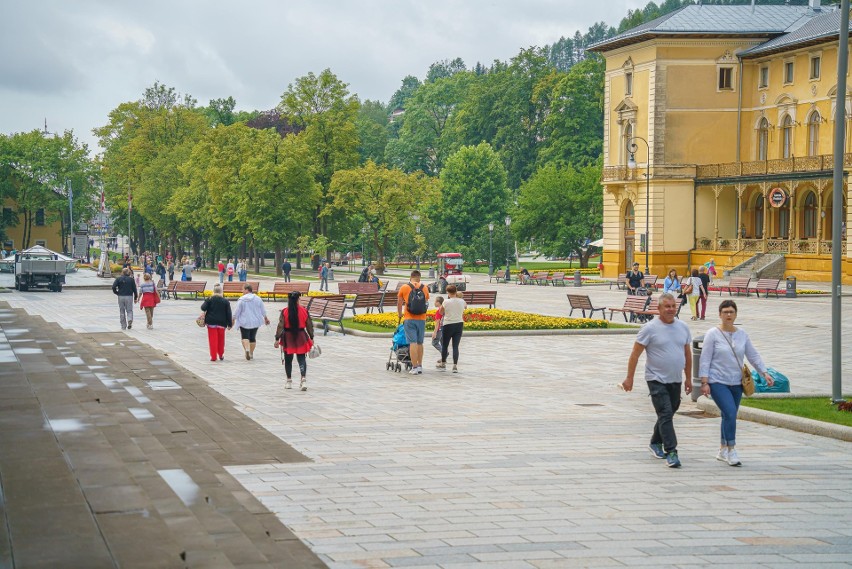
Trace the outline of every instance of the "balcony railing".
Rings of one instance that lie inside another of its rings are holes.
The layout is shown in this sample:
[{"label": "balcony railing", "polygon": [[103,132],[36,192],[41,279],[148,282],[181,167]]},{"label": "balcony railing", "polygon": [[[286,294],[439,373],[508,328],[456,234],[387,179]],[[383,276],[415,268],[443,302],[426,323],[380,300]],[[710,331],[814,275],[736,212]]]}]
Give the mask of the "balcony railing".
[{"label": "balcony railing", "polygon": [[[689,164],[662,164],[657,166],[651,165],[651,178],[663,178],[670,179],[675,178],[694,179],[696,175],[696,166]],[[618,166],[607,166],[603,168],[602,180],[605,182],[614,181],[627,181],[644,180],[644,175],[646,168],[642,167],[631,169],[623,165]]]},{"label": "balcony railing", "polygon": [[[700,238],[695,241],[695,248],[700,250],[751,253],[765,252],[770,253],[797,254],[832,255],[832,241],[828,240],[804,239],[728,239],[722,238],[716,239]],[[847,241],[842,241],[841,246],[841,253],[844,257],[847,252]]]},{"label": "balcony railing", "polygon": [[[697,166],[697,179],[771,175],[807,172],[832,171],[834,166],[834,155],[821,155],[819,156],[793,157],[785,159],[777,159],[758,161],[701,165]],[[852,154],[844,154],[844,167],[852,166]]]}]

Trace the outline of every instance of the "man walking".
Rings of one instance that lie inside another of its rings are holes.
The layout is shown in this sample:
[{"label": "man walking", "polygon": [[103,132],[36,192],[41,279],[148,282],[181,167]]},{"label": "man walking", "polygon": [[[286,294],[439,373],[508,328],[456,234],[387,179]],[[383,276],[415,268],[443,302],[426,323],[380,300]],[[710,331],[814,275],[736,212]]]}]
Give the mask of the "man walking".
[{"label": "man walking", "polygon": [[288,259],[285,259],[282,265],[282,269],[284,277],[284,282],[290,282],[290,273],[292,269],[292,266]]},{"label": "man walking", "polygon": [[112,287],[113,293],[118,296],[118,301],[120,316],[121,330],[132,329],[133,313],[133,306],[138,297],[138,292],[135,280],[131,275],[131,270],[128,268],[123,268],[120,276],[114,280]]},{"label": "man walking", "polygon": [[645,276],[639,269],[639,262],[634,262],[631,270],[626,273],[627,282],[626,287],[628,295],[634,295],[638,294],[638,289],[641,287],[645,287],[645,282],[644,280]]},{"label": "man walking", "polygon": [[422,363],[424,348],[425,326],[429,295],[428,288],[421,283],[421,273],[415,269],[411,274],[410,282],[402,286],[398,292],[397,311],[400,319],[404,318],[404,330],[409,346],[412,368],[409,373],[413,375],[422,374]]},{"label": "man walking", "polygon": [[660,296],[659,305],[660,317],[653,320],[640,329],[628,362],[627,376],[621,386],[628,392],[633,389],[634,377],[639,358],[643,351],[647,351],[645,366],[645,377],[657,417],[649,447],[653,457],[666,460],[667,466],[674,468],[681,466],[677,451],[677,440],[672,420],[680,404],[681,373],[685,373],[684,390],[686,394],[691,393],[692,354],[690,348],[691,336],[688,326],[675,318],[677,311],[677,301],[673,295],[666,293]]},{"label": "man walking", "polygon": [[329,289],[328,281],[329,271],[329,263],[322,263],[320,270],[320,291],[328,291]]}]

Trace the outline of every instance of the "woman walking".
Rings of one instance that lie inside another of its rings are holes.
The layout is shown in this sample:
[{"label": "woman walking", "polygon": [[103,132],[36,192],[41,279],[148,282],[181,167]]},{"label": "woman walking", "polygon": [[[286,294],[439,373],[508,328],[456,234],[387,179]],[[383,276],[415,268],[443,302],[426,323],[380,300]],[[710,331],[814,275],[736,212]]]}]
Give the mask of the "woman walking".
[{"label": "woman walking", "polygon": [[312,349],[314,333],[313,324],[306,309],[299,305],[300,294],[297,290],[288,294],[288,306],[281,312],[275,336],[275,348],[281,347],[284,353],[284,361],[286,377],[285,389],[292,389],[292,363],[295,354],[301,375],[300,384],[301,391],[307,391],[306,378],[306,354]]},{"label": "woman walking", "polygon": [[691,320],[698,320],[698,301],[702,294],[703,286],[701,279],[699,277],[699,273],[697,269],[692,269],[689,285],[684,288],[684,294],[687,295],[692,315]]},{"label": "woman walking", "polygon": [[222,291],[222,285],[216,284],[213,288],[213,295],[204,301],[201,307],[204,317],[204,322],[207,328],[209,349],[211,361],[224,360],[225,335],[225,329],[231,329],[233,322],[231,307],[229,301],[224,298]]},{"label": "woman walking", "polygon": [[252,285],[246,284],[244,287],[244,293],[238,301],[234,314],[234,325],[239,327],[242,343],[245,353],[246,360],[252,360],[256,345],[256,337],[258,329],[264,323],[268,325],[270,322],[266,314],[265,304],[258,296],[253,293]]},{"label": "woman walking", "polygon": [[139,305],[145,312],[147,323],[147,329],[153,329],[153,313],[154,309],[160,301],[160,296],[153,281],[151,273],[145,273],[139,290],[141,294]]},{"label": "woman walking", "polygon": [[241,259],[237,265],[237,270],[239,281],[243,282],[247,282],[247,263],[246,259]]},{"label": "woman walking", "polygon": [[704,339],[699,368],[699,375],[701,383],[701,394],[707,396],[711,395],[721,412],[721,444],[716,458],[732,466],[742,466],[736,450],[736,418],[743,393],[742,380],[742,369],[745,356],[765,379],[770,387],[775,383],[767,371],[763,361],[751,342],[746,332],[734,326],[737,316],[737,304],[732,300],[726,300],[720,303],[719,310],[721,325],[707,332]]},{"label": "woman walking", "polygon": [[442,316],[442,347],[441,362],[436,366],[440,369],[446,369],[446,362],[449,352],[449,347],[452,343],[453,359],[453,365],[452,372],[457,374],[458,370],[457,365],[459,357],[459,345],[463,330],[463,313],[466,308],[466,302],[463,300],[462,295],[457,293],[457,287],[454,285],[448,285],[446,291],[448,297],[444,302],[440,309]]}]

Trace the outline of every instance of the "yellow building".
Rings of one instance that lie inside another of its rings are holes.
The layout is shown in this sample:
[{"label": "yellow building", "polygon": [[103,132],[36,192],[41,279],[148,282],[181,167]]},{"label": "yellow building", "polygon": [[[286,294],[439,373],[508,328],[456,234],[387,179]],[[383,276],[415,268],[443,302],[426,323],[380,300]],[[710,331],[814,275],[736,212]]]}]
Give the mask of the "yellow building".
[{"label": "yellow building", "polygon": [[[604,137],[604,275],[614,277],[635,260],[645,267],[644,233],[649,235],[648,261],[651,274],[664,275],[673,266],[681,275],[689,267],[714,259],[718,269],[731,269],[757,255],[768,260],[777,254],[783,273],[807,280],[831,280],[833,135],[836,98],[836,61],[841,12],[820,6],[819,0],[811,0],[810,6],[688,6],[590,47],[606,58]],[[843,253],[844,281],[852,283],[852,248],[844,234]],[[851,151],[849,122],[851,89],[846,89],[847,152]],[[842,219],[847,221],[849,189],[844,185]],[[852,165],[852,154],[845,154],[846,166]]]},{"label": "yellow building", "polygon": [[62,225],[59,221],[50,222],[47,213],[41,208],[34,213],[30,230],[29,244],[24,243],[24,237],[25,225],[21,215],[17,210],[15,201],[10,198],[6,198],[3,203],[3,215],[8,218],[17,218],[17,224],[5,227],[6,238],[2,243],[3,250],[7,253],[12,250],[20,250],[37,245],[41,245],[54,251],[62,251],[66,249],[63,242]]}]

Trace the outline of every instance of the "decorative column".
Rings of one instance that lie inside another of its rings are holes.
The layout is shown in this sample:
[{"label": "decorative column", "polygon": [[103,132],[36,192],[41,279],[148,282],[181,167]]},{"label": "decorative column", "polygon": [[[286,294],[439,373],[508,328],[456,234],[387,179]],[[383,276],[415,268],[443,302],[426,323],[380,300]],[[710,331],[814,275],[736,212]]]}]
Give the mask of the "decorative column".
[{"label": "decorative column", "polygon": [[796,235],[794,235],[795,225],[795,214],[798,208],[794,208],[796,188],[792,179],[789,184],[790,192],[789,202],[788,209],[789,207],[788,234],[788,253],[793,253],[793,241]]},{"label": "decorative column", "polygon": [[736,229],[737,251],[741,251],[743,248],[743,240],[741,230],[741,228],[744,223],[743,219],[744,215],[742,208],[742,195],[745,189],[745,185],[740,183],[735,185],[735,189],[737,196],[737,204],[736,202],[737,214],[736,219],[737,221],[735,231]]},{"label": "decorative column", "polygon": [[719,250],[719,197],[723,188],[721,185],[714,185],[713,189],[715,200],[715,207],[714,230],[714,250]]},{"label": "decorative column", "polygon": [[767,243],[768,226],[772,216],[771,215],[769,210],[770,206],[767,200],[767,192],[768,182],[761,182],[761,190],[763,198],[763,218],[762,225],[763,223],[762,234],[762,252],[766,254],[768,246]]}]

